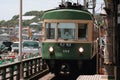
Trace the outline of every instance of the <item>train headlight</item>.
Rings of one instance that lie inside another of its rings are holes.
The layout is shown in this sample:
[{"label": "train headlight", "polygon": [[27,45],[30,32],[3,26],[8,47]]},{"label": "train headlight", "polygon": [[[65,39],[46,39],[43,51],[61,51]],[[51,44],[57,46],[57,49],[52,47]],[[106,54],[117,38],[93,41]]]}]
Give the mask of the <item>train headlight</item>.
[{"label": "train headlight", "polygon": [[54,48],[51,46],[50,48],[49,46],[49,51],[50,53],[54,52]]},{"label": "train headlight", "polygon": [[80,53],[83,53],[84,51],[83,47],[80,47],[79,50]]}]

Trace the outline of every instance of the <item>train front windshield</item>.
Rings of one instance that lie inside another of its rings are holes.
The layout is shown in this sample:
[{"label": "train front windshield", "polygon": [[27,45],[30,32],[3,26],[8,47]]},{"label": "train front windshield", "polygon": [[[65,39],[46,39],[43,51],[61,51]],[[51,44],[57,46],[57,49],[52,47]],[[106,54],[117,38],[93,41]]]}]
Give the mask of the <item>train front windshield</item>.
[{"label": "train front windshield", "polygon": [[46,23],[46,32],[45,30],[46,34],[46,39],[58,39],[62,40],[60,39],[67,40],[73,40],[77,39],[82,40],[80,39],[85,39],[89,36],[86,35],[88,34],[87,31],[88,33],[87,28],[87,24],[78,23],[76,27],[76,24],[74,23]]},{"label": "train front windshield", "polygon": [[[54,23],[47,23],[46,26],[46,38],[49,39],[55,39],[55,35],[57,31],[57,38],[60,39],[64,39],[69,40],[67,39],[71,40],[69,39],[75,39],[75,24],[73,23],[58,23],[60,24]],[[56,28],[57,26],[57,30]],[[55,31],[56,31],[56,32],[55,33]]]},{"label": "train front windshield", "polygon": [[73,23],[59,23],[58,28],[58,39],[75,39],[75,24]]}]

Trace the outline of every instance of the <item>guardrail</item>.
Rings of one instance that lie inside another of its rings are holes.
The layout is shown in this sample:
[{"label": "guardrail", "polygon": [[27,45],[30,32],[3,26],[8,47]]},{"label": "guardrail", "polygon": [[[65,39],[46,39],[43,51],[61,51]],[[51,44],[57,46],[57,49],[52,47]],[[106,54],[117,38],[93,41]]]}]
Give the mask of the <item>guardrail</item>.
[{"label": "guardrail", "polygon": [[48,68],[46,62],[45,64],[45,60],[44,62],[41,57],[33,57],[35,58],[31,58],[27,59],[21,61],[23,62],[17,61],[18,62],[13,62],[8,64],[0,65],[0,80],[20,80],[20,65],[22,62],[23,71],[23,76],[25,80],[29,80],[34,78],[38,76],[39,75],[41,75],[48,71]]}]

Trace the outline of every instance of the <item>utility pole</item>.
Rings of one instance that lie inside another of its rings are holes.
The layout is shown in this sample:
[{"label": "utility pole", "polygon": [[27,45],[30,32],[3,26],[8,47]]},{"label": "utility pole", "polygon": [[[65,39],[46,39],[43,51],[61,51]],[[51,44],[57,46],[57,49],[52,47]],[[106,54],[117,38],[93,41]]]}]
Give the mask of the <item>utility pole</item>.
[{"label": "utility pole", "polygon": [[65,2],[65,0],[61,0],[61,3],[64,4]]},{"label": "utility pole", "polygon": [[84,5],[86,10],[88,8],[87,4],[88,4],[86,0],[84,0]]},{"label": "utility pole", "polygon": [[115,51],[116,57],[115,55],[116,60],[115,73],[115,80],[120,80],[120,75],[119,77],[120,73],[120,49],[119,51],[120,47],[120,32],[119,34],[120,26],[120,1],[119,0],[115,0],[114,6],[115,8],[114,7],[115,11],[114,9],[115,13],[115,37],[116,35],[115,39],[116,37],[115,42],[117,44],[113,45],[115,46]]},{"label": "utility pole", "polygon": [[93,4],[93,15],[95,15],[95,10],[96,4],[96,0],[92,0]]},{"label": "utility pole", "polygon": [[19,52],[20,64],[20,80],[24,80],[23,75],[23,68],[22,55],[22,0],[20,0],[20,5],[19,18]]},{"label": "utility pole", "polygon": [[96,1],[97,0],[86,0],[88,1],[84,0],[84,2],[85,8],[90,9],[91,9],[94,16],[95,13]]}]

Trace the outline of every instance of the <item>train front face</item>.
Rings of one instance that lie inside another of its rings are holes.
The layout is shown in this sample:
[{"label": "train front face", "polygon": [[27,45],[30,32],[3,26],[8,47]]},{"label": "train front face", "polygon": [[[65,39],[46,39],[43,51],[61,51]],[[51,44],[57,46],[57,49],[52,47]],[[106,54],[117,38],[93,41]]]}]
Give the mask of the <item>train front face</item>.
[{"label": "train front face", "polygon": [[64,9],[60,10],[54,10],[46,12],[43,16],[43,32],[42,49],[42,58],[47,60],[51,59],[50,60],[84,60],[90,59],[92,55],[92,37],[93,23],[92,18],[90,14],[90,13],[84,11],[69,9]]},{"label": "train front face", "polygon": [[71,43],[64,42],[66,43],[62,42],[54,43],[55,42],[51,43],[52,42],[48,43],[50,42],[45,42],[41,45],[43,45],[42,48],[43,48],[42,53],[43,53],[42,56],[43,59],[47,59],[48,61],[48,59],[59,60],[86,60],[90,59],[92,54],[92,50],[91,45],[92,47],[91,43],[79,43],[71,42],[73,43],[69,42]]}]

